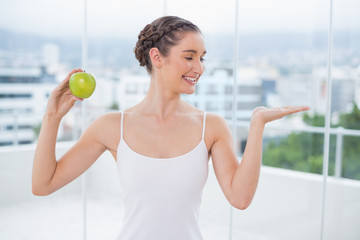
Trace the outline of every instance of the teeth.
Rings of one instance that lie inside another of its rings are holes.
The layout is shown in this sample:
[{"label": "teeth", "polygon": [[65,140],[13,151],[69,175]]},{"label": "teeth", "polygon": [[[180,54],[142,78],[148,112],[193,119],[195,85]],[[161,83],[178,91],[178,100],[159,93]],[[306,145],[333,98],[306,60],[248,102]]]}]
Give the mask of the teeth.
[{"label": "teeth", "polygon": [[195,82],[197,78],[185,77],[183,78],[187,80],[189,80],[187,81]]}]

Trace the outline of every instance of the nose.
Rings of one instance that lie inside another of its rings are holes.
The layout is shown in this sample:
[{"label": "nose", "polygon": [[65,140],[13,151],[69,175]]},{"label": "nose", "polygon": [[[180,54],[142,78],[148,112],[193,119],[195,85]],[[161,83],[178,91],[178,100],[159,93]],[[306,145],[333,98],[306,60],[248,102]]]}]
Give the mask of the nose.
[{"label": "nose", "polygon": [[204,72],[205,68],[203,61],[200,59],[196,61],[195,62],[193,66],[194,72],[200,75]]}]

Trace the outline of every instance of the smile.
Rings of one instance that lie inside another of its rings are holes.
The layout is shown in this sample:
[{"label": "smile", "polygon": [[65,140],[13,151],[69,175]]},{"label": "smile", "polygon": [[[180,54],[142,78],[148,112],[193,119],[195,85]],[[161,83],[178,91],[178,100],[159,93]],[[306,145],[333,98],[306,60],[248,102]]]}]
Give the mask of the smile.
[{"label": "smile", "polygon": [[199,77],[193,77],[183,76],[183,79],[190,83],[191,84],[196,84],[196,82],[198,78]]}]

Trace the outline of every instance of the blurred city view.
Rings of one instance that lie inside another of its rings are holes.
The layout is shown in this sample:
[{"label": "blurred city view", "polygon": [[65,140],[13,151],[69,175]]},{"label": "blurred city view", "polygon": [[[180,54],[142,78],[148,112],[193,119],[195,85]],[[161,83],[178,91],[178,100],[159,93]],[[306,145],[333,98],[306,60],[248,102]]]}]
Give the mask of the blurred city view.
[{"label": "blurred city view", "polygon": [[[148,23],[162,15],[177,15],[191,20],[201,28],[206,42],[205,70],[193,95],[183,95],[183,99],[205,112],[212,112],[224,117],[233,131],[236,150],[240,161],[245,148],[252,109],[259,106],[274,107],[290,105],[309,105],[312,109],[305,113],[292,115],[267,125],[264,133],[263,158],[259,186],[252,205],[245,211],[238,211],[231,208],[222,193],[213,171],[209,171],[209,177],[204,193],[200,223],[206,240],[240,239],[251,240],[284,240],[293,239],[336,240],[341,239],[358,240],[360,236],[357,220],[360,216],[360,18],[358,12],[360,5],[357,0],[313,0],[293,1],[279,0],[229,1],[184,0],[122,1],[108,0],[58,1],[26,0],[0,1],[0,188],[3,193],[0,198],[0,239],[114,239],[122,223],[123,206],[121,200],[122,196],[113,159],[107,152],[81,177],[50,196],[36,197],[31,194],[31,175],[33,156],[44,112],[51,92],[72,69],[80,67],[94,75],[97,84],[94,94],[83,102],[77,102],[60,124],[56,149],[57,156],[63,155],[81,135],[83,123],[87,127],[94,119],[107,112],[124,110],[141,101],[147,92],[150,77],[136,60],[133,51],[139,31]],[[325,143],[327,132],[330,139],[328,150]],[[326,125],[327,115],[330,117],[330,129]],[[18,231],[18,226],[23,226],[23,231]],[[331,109],[326,108],[330,99]]]},{"label": "blurred city view", "polygon": [[[298,33],[276,33],[240,35],[239,57],[236,113],[237,121],[249,121],[253,109],[258,106],[274,107],[288,105],[309,105],[312,109],[307,116],[307,121],[303,121],[303,116],[295,116],[289,120],[289,125],[323,127],[326,108],[327,61],[327,36],[324,31],[312,34]],[[1,124],[0,146],[35,143],[40,129],[42,118],[50,92],[66,75],[70,70],[81,66],[81,39],[53,39],[39,36],[0,30],[2,36],[0,44],[0,104]],[[149,82],[149,77],[144,69],[140,69],[132,51],[137,38],[95,40],[89,39],[89,52],[87,68],[97,79],[97,88],[94,96],[87,100],[87,119],[88,123],[101,114],[110,111],[125,109],[137,103],[145,96]],[[219,114],[231,122],[233,105],[234,82],[233,49],[233,36],[228,34],[219,39],[215,34],[205,35],[209,54],[206,58],[206,70],[197,87],[194,95],[184,96],[186,100],[201,109]],[[331,102],[332,106],[332,126],[359,130],[359,124],[348,125],[342,119],[346,117],[358,121],[360,97],[360,46],[348,43],[360,42],[360,31],[350,35],[345,32],[337,32],[334,36],[336,43],[332,73],[333,87]],[[321,173],[322,165],[322,134],[311,134],[314,136],[306,136],[307,152],[296,161],[309,161],[292,167],[298,170]],[[283,150],[281,141],[287,141],[283,133],[278,133],[276,138],[268,141],[271,147],[266,149],[264,164],[280,167],[284,165],[292,165],[295,160],[280,156],[290,150]],[[59,141],[74,140],[80,135],[80,110],[79,105],[64,119],[59,132]],[[360,165],[355,156],[350,156],[356,163],[349,162],[352,174],[345,176],[360,180]],[[247,134],[240,131],[240,140],[238,147],[243,150]],[[351,138],[351,142],[357,142],[356,146],[360,149],[360,140]],[[331,171],[334,175],[334,162],[331,166]],[[259,40],[266,39],[266,44]]]}]

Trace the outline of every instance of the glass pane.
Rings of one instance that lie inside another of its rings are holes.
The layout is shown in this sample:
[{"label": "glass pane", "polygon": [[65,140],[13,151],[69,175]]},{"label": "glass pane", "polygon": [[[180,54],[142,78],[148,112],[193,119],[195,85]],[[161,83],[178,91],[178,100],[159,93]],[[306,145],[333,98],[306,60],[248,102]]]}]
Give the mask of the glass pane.
[{"label": "glass pane", "polygon": [[358,13],[355,9],[360,7],[359,1],[345,0],[343,1],[334,1],[333,20],[334,37],[333,42],[332,94],[331,109],[331,124],[334,130],[332,136],[334,140],[335,157],[333,161],[334,169],[334,173],[329,169],[330,176],[328,180],[328,189],[326,195],[324,233],[324,239],[360,239],[360,231],[357,224],[355,223],[360,216],[360,145],[360,112],[359,108],[360,100],[360,76],[359,72],[360,60],[359,56],[360,52],[360,18]]},{"label": "glass pane", "polygon": [[[360,77],[359,70],[360,60],[359,56],[360,50],[360,27],[358,14],[355,12],[354,7],[360,5],[355,1],[348,0],[339,2],[335,0],[334,7],[334,24],[333,63],[332,77],[333,81],[332,100],[332,119],[331,117],[333,127],[339,130],[333,137],[339,138],[339,152],[337,160],[337,173],[338,177],[343,177],[358,180],[360,180],[360,166],[359,162],[360,146],[360,117]],[[343,134],[343,129],[352,129],[347,133]]]},{"label": "glass pane", "polygon": [[[65,1],[55,6],[48,2],[28,2],[19,0],[10,2],[2,3],[0,27],[1,31],[0,62],[0,114],[1,118],[0,127],[0,146],[35,143],[40,129],[42,118],[50,92],[56,86],[58,81],[62,80],[70,69],[81,64],[81,38],[82,16],[78,14],[82,7],[81,3],[71,3],[71,1]],[[58,140],[68,140],[72,138],[73,113],[71,113],[62,122],[58,136]],[[28,11],[37,5],[42,5],[39,9]]]},{"label": "glass pane", "polygon": [[[220,1],[208,1],[204,0],[196,1],[187,0],[183,1],[168,0],[167,3],[167,14],[180,16],[191,21],[199,27],[203,34],[206,46],[205,65],[205,71],[197,84],[195,94],[189,95],[182,95],[183,99],[203,111],[215,113],[231,121],[231,107],[232,95],[228,92],[232,91],[233,75],[234,25],[235,15],[234,6],[235,2],[230,0]],[[213,168],[210,159],[209,164],[209,177],[203,195],[200,216],[200,224],[204,239],[226,239],[229,234],[229,217],[230,210],[228,202],[225,198],[221,190],[214,174]]]},{"label": "glass pane", "polygon": [[[323,134],[324,120],[317,115],[325,113],[326,95],[321,87],[326,80],[327,54],[328,1],[285,1],[281,0],[271,1],[256,0],[250,2],[240,1],[239,6],[239,54],[238,89],[239,96],[243,96],[243,103],[239,104],[251,112],[254,107],[249,104],[250,100],[258,106],[276,107],[290,105],[309,105],[312,110],[304,114],[296,114],[274,122],[267,124],[264,135],[263,148],[263,164],[257,191],[250,207],[244,211],[234,210],[233,239],[318,239],[320,235],[323,143]],[[244,119],[238,118],[241,127],[238,133],[238,146],[242,152],[246,144],[250,114]],[[255,96],[260,100],[255,103]]]},{"label": "glass pane", "polygon": [[[221,3],[214,1],[192,1],[188,3],[193,7],[190,8],[181,1],[168,1],[168,14],[173,15],[178,15],[190,20],[198,26],[204,35],[207,52],[205,58],[205,71],[196,88],[195,94],[189,95],[182,95],[184,99],[198,108],[208,112],[212,112],[224,117],[230,121],[232,108],[231,107],[232,96],[233,70],[234,20],[235,20],[233,8],[235,3],[231,1],[226,1]],[[200,15],[198,9],[203,9],[206,5],[206,11],[202,11]]]},{"label": "glass pane", "polygon": [[[76,181],[63,188],[50,196],[42,197],[35,197],[31,191],[31,175],[34,152],[34,145],[28,145],[36,142],[44,112],[50,92],[72,67],[81,64],[81,33],[83,5],[81,1],[57,1],[55,5],[53,1],[33,1],[13,0],[15,1],[1,1],[0,14],[0,158],[0,186],[2,190],[0,204],[0,239],[68,239],[72,238],[81,239],[82,233],[81,181]],[[59,140],[71,139],[71,132],[69,133],[68,120],[64,120],[59,131]],[[59,158],[69,146],[60,142],[56,152]]]},{"label": "glass pane", "polygon": [[[88,0],[88,59],[86,71],[91,73],[95,78],[97,83],[95,91],[91,97],[86,100],[86,121],[89,123],[99,116],[111,111],[117,111],[126,109],[141,101],[145,96],[150,79],[145,70],[139,66],[133,51],[138,35],[145,25],[163,14],[163,0],[151,1],[140,0],[128,1],[116,1],[112,0],[102,1]],[[107,151],[103,154],[89,170],[86,176],[87,188],[87,239],[115,239],[121,229],[124,211],[123,206],[123,196],[114,157]]]},{"label": "glass pane", "polygon": [[[144,26],[163,14],[163,1],[159,0],[150,2],[141,0],[131,1],[103,1],[103,2],[88,0],[88,60],[87,71],[90,71],[97,78],[97,87],[92,97],[87,100],[89,106],[88,113],[90,115],[93,110],[94,116],[99,115],[105,111],[125,109],[140,101],[146,95],[149,78],[145,70],[139,67],[133,51],[137,40],[138,35]],[[136,8],[136,14],[132,14]],[[94,113],[96,108],[98,113]]]}]

